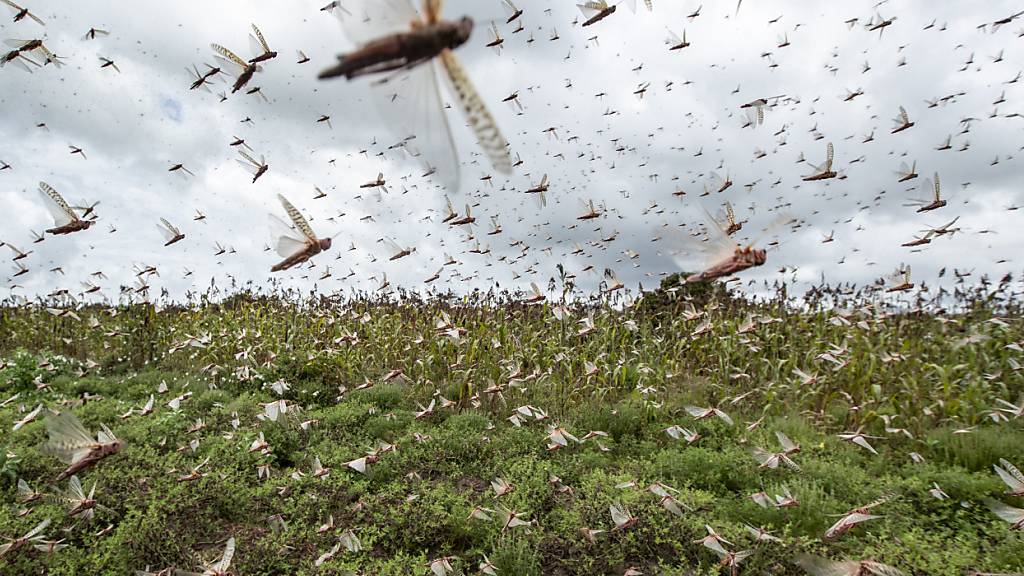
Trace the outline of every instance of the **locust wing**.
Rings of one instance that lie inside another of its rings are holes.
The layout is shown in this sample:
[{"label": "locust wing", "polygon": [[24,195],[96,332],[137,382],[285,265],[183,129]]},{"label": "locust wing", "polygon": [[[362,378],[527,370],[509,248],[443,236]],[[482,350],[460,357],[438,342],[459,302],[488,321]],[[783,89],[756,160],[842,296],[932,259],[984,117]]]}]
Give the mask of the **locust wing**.
[{"label": "locust wing", "polygon": [[307,241],[297,238],[294,230],[274,214],[269,215],[271,229],[274,240],[274,248],[277,254],[283,258],[289,258],[294,255],[304,251],[309,247]]},{"label": "locust wing", "polygon": [[214,569],[219,573],[227,573],[228,568],[229,568],[235,552],[236,543],[234,537],[230,537],[227,542],[224,553],[220,561],[214,565]]},{"label": "locust wing", "polygon": [[95,447],[97,443],[74,415],[68,411],[58,414],[47,412],[45,419],[49,439],[46,449],[66,464],[73,464],[81,460]]},{"label": "locust wing", "polygon": [[295,226],[310,242],[317,243],[318,239],[305,217],[282,195],[278,194],[278,198],[287,213]]},{"label": "locust wing", "polygon": [[159,218],[162,225],[158,227],[165,238],[168,242],[174,239],[180,233],[179,229],[172,225],[165,218]]},{"label": "locust wing", "polygon": [[437,176],[440,182],[451,192],[458,192],[460,172],[454,139],[441,96],[435,63],[428,63],[390,77],[385,81],[373,85],[378,94],[374,100],[382,117],[396,135],[401,138],[416,136],[403,147]]},{"label": "locust wing", "polygon": [[213,50],[218,53],[214,57],[216,61],[220,64],[235,78],[239,77],[248,68],[249,64],[234,53],[228,49],[215,43],[210,45]]},{"label": "locust wing", "polygon": [[504,174],[511,173],[512,164],[507,141],[501,133],[494,118],[473,85],[461,63],[452,51],[446,50],[440,54],[441,61],[453,88],[462,106],[465,116],[479,143],[489,158],[494,169]]},{"label": "locust wing", "polygon": [[350,15],[341,10],[333,11],[340,22],[345,35],[353,42],[359,45],[363,45],[370,41],[392,34],[409,31],[414,23],[422,22],[420,17],[410,0],[353,0],[346,2]]},{"label": "locust wing", "polygon": [[56,227],[60,227],[79,219],[72,209],[56,190],[44,182],[39,182],[39,192],[48,210],[54,219]]}]

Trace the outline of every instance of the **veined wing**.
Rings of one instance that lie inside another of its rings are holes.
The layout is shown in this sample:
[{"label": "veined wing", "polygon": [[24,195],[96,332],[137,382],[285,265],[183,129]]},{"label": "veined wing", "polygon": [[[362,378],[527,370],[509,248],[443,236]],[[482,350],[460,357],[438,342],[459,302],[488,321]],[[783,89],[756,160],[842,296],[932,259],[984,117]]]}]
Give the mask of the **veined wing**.
[{"label": "veined wing", "polygon": [[1005,484],[1013,491],[1024,491],[1024,475],[1015,466],[1005,459],[1000,459],[1000,466],[994,465],[992,466]]},{"label": "veined wing", "polygon": [[67,493],[69,500],[74,500],[81,501],[87,499],[80,480],[76,474],[70,478]]},{"label": "veined wing", "polygon": [[1017,508],[992,499],[985,499],[986,504],[992,512],[1005,521],[1014,524],[1024,520],[1024,509]]},{"label": "veined wing", "polygon": [[424,6],[425,18],[428,23],[436,23],[441,19],[441,15],[443,11],[444,0],[424,0]]},{"label": "veined wing", "polygon": [[49,518],[47,518],[39,523],[38,525],[23,536],[24,539],[31,539],[40,533],[48,527],[51,521]]},{"label": "veined wing", "polygon": [[421,163],[434,170],[439,180],[451,192],[458,192],[460,178],[455,143],[441,97],[434,63],[428,63],[393,77],[389,81],[375,84],[375,89],[381,92],[375,100],[381,115],[399,138],[416,137],[405,145],[406,150],[418,158]]},{"label": "veined wing", "polygon": [[608,507],[616,527],[621,526],[628,523],[631,519],[629,514],[620,503],[614,502]]},{"label": "veined wing", "polygon": [[503,0],[502,2],[506,15],[510,18],[517,13],[519,10],[511,0]]},{"label": "veined wing", "polygon": [[788,452],[798,449],[798,446],[784,433],[780,431],[776,431],[776,436],[778,441],[784,450]]},{"label": "veined wing", "polygon": [[214,43],[211,44],[211,48],[218,53],[235,64],[244,68],[248,67],[248,63],[228,49],[220,45]]},{"label": "veined wing", "polygon": [[705,227],[707,242],[703,243],[702,252],[705,254],[705,265],[713,265],[732,257],[739,246],[736,241],[730,238],[726,230],[719,221],[714,218],[705,208],[701,208],[704,212],[706,223]]},{"label": "veined wing", "polygon": [[278,193],[278,198],[284,208],[297,229],[304,234],[309,241],[314,242],[318,242],[318,238],[308,223],[305,217],[282,195]]},{"label": "veined wing", "polygon": [[210,44],[211,48],[219,54],[214,55],[215,60],[226,68],[227,71],[236,78],[242,74],[248,67],[248,63],[243,60],[231,51],[224,47],[217,44]]},{"label": "veined wing", "polygon": [[237,162],[249,171],[254,174],[258,171],[261,166],[261,164],[254,159],[243,150],[239,149],[238,152],[245,160],[236,160]]},{"label": "veined wing", "polygon": [[588,19],[592,18],[609,7],[606,0],[591,0],[577,5],[584,17]]},{"label": "veined wing", "polygon": [[221,573],[225,573],[229,567],[233,558],[235,551],[236,543],[234,537],[230,537],[227,542],[224,553],[220,561],[214,565],[214,569]]},{"label": "veined wing", "polygon": [[72,209],[56,190],[44,182],[39,182],[39,190],[46,206],[55,220],[56,226],[63,226],[75,220],[79,219]]},{"label": "veined wing", "polygon": [[713,551],[721,557],[730,554],[719,542],[717,538],[710,538],[703,541],[703,545]]},{"label": "veined wing", "polygon": [[384,240],[388,247],[391,252],[392,257],[393,256],[397,255],[406,249],[390,238],[385,237]]},{"label": "veined wing", "polygon": [[98,442],[103,443],[109,443],[114,441],[117,439],[113,432],[104,424],[101,424],[101,429],[97,433],[97,438]]},{"label": "veined wing", "polygon": [[385,36],[399,32],[406,32],[410,30],[414,22],[421,22],[420,16],[409,0],[352,0],[346,3],[351,14],[346,14],[341,10],[332,11],[340,21],[345,35],[353,42],[360,45]]},{"label": "veined wing", "polygon": [[181,232],[171,224],[164,218],[160,218],[161,225],[158,229],[162,232],[167,242],[173,239]]},{"label": "veined wing", "polygon": [[450,50],[444,50],[440,56],[444,68],[457,96],[462,104],[465,115],[481,146],[490,159],[493,167],[500,172],[506,174],[511,172],[512,164],[508,149],[508,143],[501,133],[496,122],[470,80],[468,75],[455,54]]},{"label": "veined wing", "polygon": [[925,205],[929,204],[934,200],[938,199],[936,192],[936,186],[934,182],[931,178],[924,178],[920,183],[917,188],[912,189],[922,196],[911,198],[909,203],[903,205],[907,206],[912,206]]},{"label": "veined wing", "polygon": [[666,227],[663,239],[668,241],[666,252],[681,269],[688,270],[692,269],[697,259],[702,260],[701,265],[706,267],[717,263],[733,255],[739,245],[722,232],[719,236],[720,227],[709,216],[708,233],[695,236],[673,226]]},{"label": "veined wing", "polygon": [[8,46],[12,48],[19,49],[30,42],[30,40],[16,39],[7,39],[2,42]]},{"label": "veined wing", "polygon": [[63,412],[59,414],[48,412],[45,419],[49,440],[46,448],[66,464],[71,464],[81,460],[95,446],[96,442],[73,414],[69,412]]},{"label": "veined wing", "polygon": [[261,48],[264,53],[271,52],[271,50],[269,46],[261,32],[255,24],[252,24],[252,28],[258,41]]},{"label": "veined wing", "polygon": [[248,40],[250,52],[254,58],[263,55],[270,50],[264,50],[264,47],[258,38],[252,34],[248,34]]},{"label": "veined wing", "polygon": [[295,236],[295,231],[282,220],[274,215],[269,215],[272,234],[274,239],[274,245],[276,253],[283,258],[288,258],[307,249],[308,242],[300,239]]}]

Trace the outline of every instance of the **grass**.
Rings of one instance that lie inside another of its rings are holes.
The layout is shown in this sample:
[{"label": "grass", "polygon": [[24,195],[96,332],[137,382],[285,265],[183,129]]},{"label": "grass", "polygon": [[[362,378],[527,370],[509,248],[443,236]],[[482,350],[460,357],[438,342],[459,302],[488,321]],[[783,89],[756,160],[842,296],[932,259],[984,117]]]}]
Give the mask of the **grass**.
[{"label": "grass", "polygon": [[[801,574],[792,559],[799,553],[885,562],[913,575],[1024,571],[1024,539],[983,505],[989,497],[1020,507],[991,469],[1001,457],[1024,467],[1024,431],[998,400],[1018,403],[1023,393],[1019,364],[1024,328],[1005,284],[958,295],[956,313],[894,312],[871,295],[822,292],[799,308],[781,298],[755,303],[733,300],[722,291],[658,291],[632,303],[620,295],[578,304],[519,305],[511,295],[477,294],[467,298],[355,297],[345,302],[254,292],[205,296],[183,304],[136,303],[73,308],[78,319],[52,314],[43,304],[0,307],[0,393],[18,397],[0,410],[6,456],[0,463],[0,498],[10,513],[0,516],[0,536],[18,537],[47,517],[53,521],[46,534],[69,545],[52,555],[23,548],[0,559],[3,574],[127,574],[148,567],[194,569],[217,556],[229,535],[237,539],[234,574],[429,574],[429,562],[447,556],[456,573],[477,574],[485,555],[500,574],[621,574],[630,567],[662,575],[720,574],[718,556],[696,542],[710,525],[737,550],[755,550],[740,566],[740,574]],[[38,404],[73,412],[92,432],[105,422],[128,446],[80,476],[106,510],[89,523],[67,517],[65,505],[45,499],[20,516],[15,479],[48,493],[64,487],[47,484],[64,466],[44,449],[48,437],[41,418],[12,433],[12,425]],[[749,448],[775,449],[779,430],[802,447],[793,457],[802,470],[760,470]],[[872,511],[882,516],[831,542],[821,537],[839,515],[884,496],[892,499]],[[549,427],[556,424],[580,438],[592,430],[608,434],[557,450],[547,450]],[[691,511],[671,515],[647,488],[655,482],[669,486]],[[799,502],[798,508],[762,508],[749,497],[755,493],[781,494],[787,488]],[[363,550],[338,553],[318,567],[313,562],[351,528]],[[621,501],[639,520],[631,529],[614,532],[609,506]],[[361,474],[345,465],[383,443],[395,445]],[[695,419],[684,408],[719,405],[736,423]],[[872,436],[877,456],[836,436],[859,429]],[[276,421],[258,419],[267,403],[283,398],[291,409]],[[515,510],[532,524],[502,531],[500,509]],[[689,445],[664,433],[674,424],[702,435]],[[517,427],[509,419],[522,405],[540,408],[547,418],[524,417]],[[759,543],[745,530],[745,524],[770,530],[781,541]],[[497,476],[512,484],[514,491],[496,499],[490,485]],[[270,446],[266,455],[247,449],[260,432]],[[153,395],[155,410],[120,418]],[[178,480],[209,457],[198,481]],[[491,521],[468,518],[477,506],[493,510]],[[331,470],[325,478],[311,476],[314,457]],[[927,492],[936,483],[950,498],[940,501]],[[591,544],[580,529],[606,530]],[[593,330],[578,335],[587,314],[593,314]],[[166,403],[187,392],[177,410]],[[258,467],[268,465],[270,478],[258,478]],[[281,394],[271,386],[281,380],[289,385]],[[317,531],[332,516],[335,527]],[[693,335],[707,321],[711,331]]]}]

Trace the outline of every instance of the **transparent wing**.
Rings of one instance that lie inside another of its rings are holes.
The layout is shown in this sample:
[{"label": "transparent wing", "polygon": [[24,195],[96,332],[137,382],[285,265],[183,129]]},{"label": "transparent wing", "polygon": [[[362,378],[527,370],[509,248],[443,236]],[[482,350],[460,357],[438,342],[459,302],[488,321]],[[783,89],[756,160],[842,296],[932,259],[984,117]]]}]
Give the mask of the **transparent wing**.
[{"label": "transparent wing", "polygon": [[706,261],[707,264],[713,264],[725,259],[732,257],[739,246],[735,241],[730,238],[726,231],[718,221],[713,218],[703,207],[706,221],[706,233],[708,241],[705,251]]},{"label": "transparent wing", "polygon": [[627,513],[623,511],[622,506],[614,502],[609,508],[612,518],[617,527],[627,523],[630,519]]},{"label": "transparent wing", "polygon": [[55,455],[62,461],[68,464],[76,462],[86,455],[96,443],[77,418],[71,412],[63,412],[58,415],[48,411],[45,419],[49,440],[47,447],[49,451]]},{"label": "transparent wing", "polygon": [[924,178],[920,183],[917,188],[912,189],[914,193],[920,195],[920,197],[911,198],[908,206],[929,204],[935,197],[935,186],[934,181],[930,178]]},{"label": "transparent wing", "polygon": [[235,78],[237,78],[244,72],[244,68],[240,67],[240,65],[233,61],[215,54],[214,59],[222,70],[226,73]]},{"label": "transparent wing", "polygon": [[449,80],[463,107],[464,114],[480,145],[488,156],[494,169],[504,174],[511,173],[512,164],[508,149],[508,143],[501,133],[496,122],[470,80],[468,75],[458,59],[452,51],[446,50],[440,56]]},{"label": "transparent wing", "polygon": [[221,56],[224,57],[219,61],[227,62],[230,68],[234,68],[236,67],[240,68],[239,73],[248,67],[248,63],[244,60],[228,49],[220,45],[213,43],[215,44],[211,44],[211,48]]},{"label": "transparent wing", "polygon": [[173,226],[164,218],[160,218],[161,226],[158,226],[166,241],[169,241],[175,238],[179,233],[178,229]]},{"label": "transparent wing", "polygon": [[393,240],[389,238],[385,238],[384,240],[390,251],[391,251],[392,255],[396,255],[400,253],[405,250],[400,245]]},{"label": "transparent wing", "polygon": [[510,0],[503,0],[502,4],[505,11],[506,15],[510,18],[519,11],[515,4]]},{"label": "transparent wing", "polygon": [[439,180],[451,192],[458,192],[460,176],[455,143],[441,97],[434,63],[425,64],[393,77],[387,82],[375,84],[375,89],[381,92],[375,100],[382,117],[398,138],[417,137],[404,147],[427,167],[434,169]]},{"label": "transparent wing", "polygon": [[232,537],[227,541],[224,553],[220,561],[217,563],[216,568],[219,572],[226,572],[231,563],[235,550],[235,545],[236,545],[234,537]]},{"label": "transparent wing", "polygon": [[237,162],[250,173],[254,175],[261,169],[261,163],[257,161],[244,151],[239,149],[238,154],[242,156],[244,160],[240,160],[236,159]]},{"label": "transparent wing", "polygon": [[692,268],[696,260],[701,260],[700,264],[708,266],[734,254],[738,245],[725,234],[718,225],[709,223],[709,233],[694,236],[673,225],[665,229],[662,241],[666,243],[666,252],[680,268],[686,270]]},{"label": "transparent wing", "polygon": [[589,1],[577,5],[584,17],[588,19],[592,18],[608,7],[606,0],[602,0],[598,1]]},{"label": "transparent wing", "polygon": [[703,541],[703,545],[708,548],[715,552],[720,556],[725,556],[730,553],[721,545],[717,539],[713,538],[710,538]]},{"label": "transparent wing", "polygon": [[86,498],[84,491],[79,478],[77,475],[70,477],[67,493],[73,498],[79,500],[85,500]]},{"label": "transparent wing", "polygon": [[268,52],[272,52],[269,46],[261,32],[256,26],[255,24],[252,24],[252,28],[261,47],[263,51]]},{"label": "transparent wing", "polygon": [[41,195],[47,208],[53,217],[58,227],[65,225],[74,220],[78,219],[76,215],[71,208],[55,189],[44,182],[39,182],[39,190]]},{"label": "transparent wing", "polygon": [[1015,466],[1005,459],[1000,459],[1000,463],[1003,467],[992,465],[1000,477],[1012,491],[1024,491],[1024,475]]},{"label": "transparent wing", "polygon": [[[767,466],[770,461],[772,461],[775,456],[775,454],[768,452],[761,448],[757,447],[753,447],[750,451],[751,455],[756,459],[761,466]],[[771,466],[774,468],[775,466]]]},{"label": "transparent wing", "polygon": [[48,527],[51,521],[49,518],[47,518],[39,523],[36,527],[29,531],[23,538],[30,539],[39,534]]},{"label": "transparent wing", "polygon": [[282,195],[278,194],[278,198],[297,229],[304,234],[309,241],[317,242],[318,238],[304,216]]},{"label": "transparent wing", "polygon": [[97,438],[98,442],[103,443],[108,443],[112,442],[116,440],[116,436],[114,434],[105,424],[101,424],[101,429],[97,433]]},{"label": "transparent wing", "polygon": [[994,500],[989,499],[985,501],[991,511],[1005,521],[1012,523],[1016,523],[1024,520],[1024,509],[1016,508]]},{"label": "transparent wing", "polygon": [[776,435],[777,439],[782,447],[784,451],[791,451],[796,449],[797,447],[787,435],[780,431],[776,431]]},{"label": "transparent wing", "polygon": [[288,258],[305,250],[308,245],[306,241],[300,239],[295,236],[295,231],[283,221],[275,215],[269,215],[272,234],[274,239],[274,247],[277,254],[283,258]]},{"label": "transparent wing", "polygon": [[262,55],[269,50],[264,50],[263,46],[258,38],[252,34],[248,34],[248,40],[250,52],[254,58]]},{"label": "transparent wing", "polygon": [[351,15],[346,14],[341,9],[333,12],[338,17],[345,35],[353,42],[360,45],[381,37],[399,32],[409,31],[413,23],[421,21],[420,17],[410,0],[352,0],[346,3]]}]

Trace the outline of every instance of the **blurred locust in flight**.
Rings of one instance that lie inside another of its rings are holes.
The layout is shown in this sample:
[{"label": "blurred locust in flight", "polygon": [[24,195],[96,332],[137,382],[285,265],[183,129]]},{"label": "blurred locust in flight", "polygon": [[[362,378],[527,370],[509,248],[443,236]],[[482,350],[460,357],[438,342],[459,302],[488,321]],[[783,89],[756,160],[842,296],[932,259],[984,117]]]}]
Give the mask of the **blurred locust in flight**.
[{"label": "blurred locust in flight", "polygon": [[277,253],[285,259],[271,268],[271,272],[286,270],[307,261],[314,256],[330,248],[332,244],[332,238],[318,239],[305,217],[283,196],[279,194],[278,198],[296,228],[303,235],[302,239],[296,238],[293,229],[277,217],[271,214],[270,218],[272,227],[278,237],[275,246]]},{"label": "blurred locust in flight", "polygon": [[407,144],[407,150],[428,165],[430,174],[437,174],[447,188],[455,192],[459,185],[459,168],[453,136],[446,116],[438,82],[438,70],[442,70],[459,101],[468,122],[496,171],[507,174],[512,168],[507,142],[453,50],[467,42],[475,25],[468,16],[455,21],[440,18],[444,0],[424,0],[422,18],[409,0],[359,0],[349,3],[350,17],[341,11],[335,11],[347,36],[359,46],[355,51],[338,56],[337,64],[320,72],[320,79],[343,77],[350,79],[366,75],[394,72],[373,84],[391,91],[377,100],[384,119],[392,124],[401,137],[416,136],[416,145]]}]

